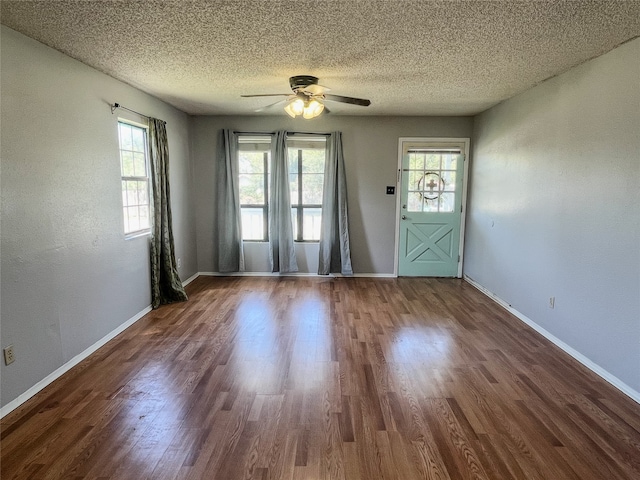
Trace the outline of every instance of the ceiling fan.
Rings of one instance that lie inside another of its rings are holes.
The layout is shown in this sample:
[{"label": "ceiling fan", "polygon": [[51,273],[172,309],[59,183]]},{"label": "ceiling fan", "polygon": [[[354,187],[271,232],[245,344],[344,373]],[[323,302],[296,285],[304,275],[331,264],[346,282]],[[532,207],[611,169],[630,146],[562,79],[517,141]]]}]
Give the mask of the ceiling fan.
[{"label": "ceiling fan", "polygon": [[324,112],[329,114],[329,110],[324,105],[324,101],[331,101],[345,103],[362,106],[368,106],[371,104],[370,100],[325,93],[331,89],[318,84],[318,78],[313,76],[303,75],[289,77],[289,83],[293,93],[240,95],[243,97],[257,97],[284,96],[288,98],[279,101],[256,110],[257,113],[266,109],[283,102],[287,102],[283,110],[293,118],[300,115],[307,119],[314,118]]}]

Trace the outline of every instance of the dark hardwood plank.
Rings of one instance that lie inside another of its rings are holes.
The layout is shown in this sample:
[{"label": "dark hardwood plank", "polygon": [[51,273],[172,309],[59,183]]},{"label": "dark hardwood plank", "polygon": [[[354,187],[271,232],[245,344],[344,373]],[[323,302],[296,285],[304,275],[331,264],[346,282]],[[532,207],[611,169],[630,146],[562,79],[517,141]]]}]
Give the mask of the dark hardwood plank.
[{"label": "dark hardwood plank", "polygon": [[3,479],[222,479],[226,480],[375,479],[527,479],[607,480],[640,478],[640,406],[558,349],[465,282],[447,279],[277,278],[199,278],[189,286],[189,302],[166,306],[149,314],[2,420],[0,474]]}]

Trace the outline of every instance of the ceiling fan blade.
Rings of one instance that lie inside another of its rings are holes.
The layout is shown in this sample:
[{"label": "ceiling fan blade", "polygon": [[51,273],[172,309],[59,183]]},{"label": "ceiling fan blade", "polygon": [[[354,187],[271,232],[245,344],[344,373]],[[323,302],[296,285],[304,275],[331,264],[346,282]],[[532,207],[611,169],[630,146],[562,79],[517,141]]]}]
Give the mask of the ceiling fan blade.
[{"label": "ceiling fan blade", "polygon": [[315,84],[311,84],[299,90],[309,93],[312,95],[318,95],[323,94],[326,92],[330,91],[330,89],[321,85]]},{"label": "ceiling fan blade", "polygon": [[326,100],[339,102],[362,106],[369,106],[371,103],[371,101],[367,99],[362,99],[337,95],[329,94],[325,94],[324,96]]},{"label": "ceiling fan blade", "polygon": [[288,99],[283,99],[260,108],[255,110],[255,112],[261,112],[270,109],[275,106],[286,102],[287,100]]},{"label": "ceiling fan blade", "polygon": [[242,95],[240,96],[246,98],[253,97],[259,97],[278,96],[289,96],[292,94],[290,93],[287,93],[283,94],[258,94],[246,95]]}]

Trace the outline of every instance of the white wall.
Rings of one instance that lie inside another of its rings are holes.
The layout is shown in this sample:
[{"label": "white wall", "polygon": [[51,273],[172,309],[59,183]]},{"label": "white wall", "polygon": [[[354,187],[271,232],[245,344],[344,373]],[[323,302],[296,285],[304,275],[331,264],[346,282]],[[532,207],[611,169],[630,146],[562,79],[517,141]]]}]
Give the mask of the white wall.
[{"label": "white wall", "polygon": [[[510,304],[520,312],[636,391],[640,391],[640,38],[573,69],[489,110],[476,118],[473,146],[470,205],[467,220],[465,274]],[[551,296],[556,297],[554,310],[547,307]]]},{"label": "white wall", "polygon": [[117,102],[143,113],[166,120],[170,147],[170,173],[174,230],[177,256],[182,258],[181,277],[185,279],[197,272],[194,212],[191,190],[191,171],[188,116],[156,99],[3,26],[1,32],[1,201],[1,346],[15,345],[16,362],[9,366],[1,365],[1,405],[6,405],[69,360],[150,305],[148,237],[124,240],[117,128],[117,117],[125,111],[111,115],[109,103]]},{"label": "white wall", "polygon": [[[268,132],[282,129],[293,131],[324,133],[338,130],[343,132],[343,143],[347,180],[350,238],[353,268],[355,274],[392,274],[394,270],[396,196],[386,194],[386,185],[396,185],[398,141],[399,137],[470,137],[472,133],[472,117],[392,117],[326,116],[311,120],[293,119],[281,114],[277,116],[243,117],[238,116],[194,117],[193,124],[198,260],[199,272],[217,272],[217,263],[215,221],[215,193],[214,162],[219,131],[224,127],[247,132]],[[317,258],[313,258],[314,247],[304,246],[309,255],[304,256],[301,248],[297,249],[300,271],[317,272]],[[247,245],[251,263],[247,270],[268,271],[268,260],[258,262],[260,245]]]}]

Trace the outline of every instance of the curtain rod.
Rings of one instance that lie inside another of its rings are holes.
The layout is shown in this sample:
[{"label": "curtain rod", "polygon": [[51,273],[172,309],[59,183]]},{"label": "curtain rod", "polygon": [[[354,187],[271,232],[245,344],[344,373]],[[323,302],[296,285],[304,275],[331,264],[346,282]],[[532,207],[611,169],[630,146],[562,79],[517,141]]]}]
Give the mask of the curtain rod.
[{"label": "curtain rod", "polygon": [[114,103],[111,107],[111,111],[112,115],[114,113],[116,109],[120,108],[144,117],[148,119],[152,117],[148,116],[136,111],[123,106],[122,105],[118,103]]},{"label": "curtain rod", "polygon": [[[263,136],[275,134],[277,132],[257,132],[237,131],[233,131],[234,134],[253,135],[263,135]],[[325,136],[329,136],[332,134],[328,133],[305,132],[299,132],[287,132],[287,135],[312,135]]]},{"label": "curtain rod", "polygon": [[306,132],[299,132],[295,131],[297,132],[290,132],[291,135],[312,135],[325,136],[329,136],[332,134],[328,133],[324,133]]}]

